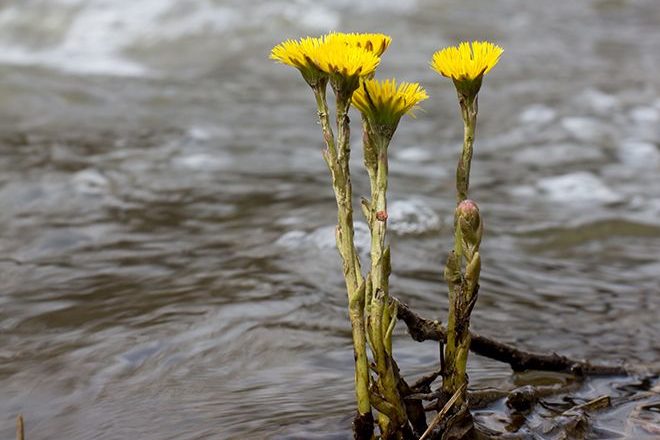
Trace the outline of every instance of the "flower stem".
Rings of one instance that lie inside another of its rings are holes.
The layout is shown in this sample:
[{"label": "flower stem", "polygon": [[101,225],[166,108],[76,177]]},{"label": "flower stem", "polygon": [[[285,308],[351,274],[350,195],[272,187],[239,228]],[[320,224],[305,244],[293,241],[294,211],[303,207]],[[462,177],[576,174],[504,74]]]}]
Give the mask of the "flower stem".
[{"label": "flower stem", "polygon": [[386,196],[388,181],[388,141],[380,139],[376,141],[377,168],[370,173],[371,193],[371,207],[372,215],[370,220],[371,238],[371,278],[374,291],[381,290],[386,296],[388,292],[388,279],[383,270],[383,255],[385,251],[385,243],[387,228],[387,205]]},{"label": "flower stem", "polygon": [[449,308],[443,372],[443,383],[442,388],[445,396],[452,396],[460,390],[459,404],[465,400],[468,380],[467,373],[467,362],[470,344],[469,326],[471,313],[477,299],[478,283],[481,264],[478,250],[481,237],[481,224],[479,219],[478,227],[466,221],[459,212],[465,206],[477,205],[467,199],[468,195],[471,161],[472,157],[478,107],[476,95],[467,95],[459,93],[459,102],[464,123],[464,139],[462,152],[457,167],[456,181],[458,206],[455,217],[455,238],[454,249],[450,252],[445,269],[445,279],[448,283],[449,295]]},{"label": "flower stem", "polygon": [[369,399],[369,377],[364,316],[365,285],[354,241],[353,210],[352,205],[352,190],[349,167],[350,151],[349,141],[350,137],[349,120],[347,114],[351,99],[337,95],[337,125],[338,135],[336,143],[330,122],[326,97],[326,82],[314,87],[320,122],[326,147],[323,155],[330,172],[338,210],[338,224],[336,232],[336,240],[338,249],[343,262],[343,270],[348,296],[350,318],[355,359],[355,379],[356,395],[359,417],[363,420],[371,420],[371,407]]},{"label": "flower stem", "polygon": [[391,136],[374,131],[367,120],[363,120],[364,163],[369,175],[371,191],[371,200],[362,202],[371,234],[371,270],[368,276],[368,288],[370,293],[367,297],[367,328],[377,376],[371,400],[380,412],[378,420],[382,439],[398,438],[401,433],[409,427],[405,404],[399,392],[398,385],[399,381],[397,369],[392,354],[392,334],[396,321],[396,307],[389,295],[389,277],[391,270],[389,248],[386,243],[387,223],[388,149]]},{"label": "flower stem", "polygon": [[458,164],[456,175],[457,199],[459,203],[468,198],[468,194],[471,162],[472,158],[478,108],[478,101],[476,96],[463,95],[459,92],[459,102],[464,123],[464,136],[462,152]]}]

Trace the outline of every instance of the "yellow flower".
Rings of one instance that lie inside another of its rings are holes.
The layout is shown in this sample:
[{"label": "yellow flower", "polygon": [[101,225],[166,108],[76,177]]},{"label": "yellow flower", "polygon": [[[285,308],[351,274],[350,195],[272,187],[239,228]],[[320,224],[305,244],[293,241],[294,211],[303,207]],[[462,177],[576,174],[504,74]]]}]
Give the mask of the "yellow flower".
[{"label": "yellow flower", "polygon": [[391,37],[385,34],[373,33],[331,33],[326,36],[328,41],[333,41],[335,40],[342,41],[349,46],[358,47],[373,53],[377,56],[381,56],[389,46],[391,42]]},{"label": "yellow flower", "polygon": [[352,101],[354,106],[370,121],[374,129],[381,127],[395,128],[402,116],[407,113],[412,114],[418,107],[418,103],[428,98],[425,90],[417,83],[403,82],[397,85],[394,79],[381,81],[369,79],[363,82],[353,95]]},{"label": "yellow flower", "polygon": [[270,58],[298,69],[308,83],[312,86],[318,84],[319,79],[329,76],[333,79],[335,84],[351,93],[358,85],[359,78],[373,75],[379,63],[380,59],[376,53],[366,49],[368,47],[384,51],[388,43],[384,35],[380,40],[373,34],[365,34],[363,38],[358,34],[344,34],[332,33],[318,38],[308,37],[297,40],[288,40],[274,47],[271,52]]},{"label": "yellow flower", "polygon": [[372,52],[366,50],[359,47],[347,45],[344,41],[337,38],[327,38],[324,43],[315,48],[312,58],[315,65],[322,71],[330,75],[352,82],[357,86],[357,79],[374,73],[380,61],[379,57]]},{"label": "yellow flower", "polygon": [[305,79],[310,85],[314,86],[318,79],[324,75],[312,60],[312,57],[318,48],[326,42],[324,38],[305,37],[299,40],[287,40],[274,47],[271,52],[270,58],[281,63],[297,68],[302,74]]},{"label": "yellow flower", "polygon": [[436,52],[433,56],[431,63],[431,67],[443,76],[451,78],[455,80],[473,80],[487,73],[496,65],[503,50],[502,48],[489,42],[481,42],[475,41],[471,43],[463,42],[457,47],[449,47]]}]

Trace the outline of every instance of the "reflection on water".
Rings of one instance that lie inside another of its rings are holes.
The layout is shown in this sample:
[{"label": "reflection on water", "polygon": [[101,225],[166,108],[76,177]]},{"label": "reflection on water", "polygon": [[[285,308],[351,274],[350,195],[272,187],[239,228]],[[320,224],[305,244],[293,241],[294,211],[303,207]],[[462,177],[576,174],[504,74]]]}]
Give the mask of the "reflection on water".
[{"label": "reflection on water", "polygon": [[[309,92],[296,73],[267,61],[268,50],[281,39],[334,29],[392,32],[394,43],[382,62],[382,75],[421,81],[432,96],[417,119],[403,122],[392,146],[393,290],[424,315],[438,318],[447,312],[440,267],[450,243],[453,171],[461,132],[452,86],[425,67],[428,58],[438,47],[464,37],[498,40],[506,52],[481,93],[480,130],[473,169],[473,196],[479,201],[486,220],[483,285],[473,324],[477,331],[528,347],[606,362],[653,363],[659,356],[660,152],[659,5],[653,0],[596,0],[555,4],[514,0],[498,2],[278,1],[149,1],[60,0],[4,3],[0,11],[0,436],[12,437],[14,415],[24,413],[29,438],[168,439],[329,439],[348,438],[353,401],[350,338],[338,258],[332,244],[334,212]],[[652,438],[657,427],[657,381],[641,387],[632,379],[589,381],[577,390],[577,398],[644,396],[591,418],[598,438]],[[432,369],[437,361],[437,346],[411,342],[400,327],[395,345],[405,374],[414,376]],[[471,382],[476,387],[521,385],[531,381],[488,359],[471,358]],[[526,431],[541,434],[554,405],[564,411],[561,395],[525,421]],[[495,406],[477,416],[485,425],[503,427],[504,408]],[[357,171],[355,194],[366,194],[369,182]]]}]

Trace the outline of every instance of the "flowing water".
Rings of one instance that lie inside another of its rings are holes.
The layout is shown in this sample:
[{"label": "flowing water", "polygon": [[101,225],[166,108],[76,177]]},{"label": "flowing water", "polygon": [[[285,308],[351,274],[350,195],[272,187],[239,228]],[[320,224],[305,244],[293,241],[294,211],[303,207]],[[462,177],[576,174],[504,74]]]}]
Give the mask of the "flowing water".
[{"label": "flowing water", "polygon": [[[462,39],[491,39],[506,48],[501,62],[488,76],[483,87],[471,193],[485,216],[482,287],[472,325],[478,331],[531,350],[557,352],[602,363],[654,364],[660,356],[660,8],[658,0],[586,0],[582,1],[282,0],[13,0],[0,5],[0,438],[12,439],[16,413],[26,417],[28,439],[349,439],[353,404],[351,344],[341,270],[333,239],[334,201],[320,153],[321,141],[311,93],[296,72],[267,60],[269,49],[280,40],[333,30],[388,32],[394,39],[378,75],[422,82],[431,96],[416,119],[404,119],[392,144],[390,221],[393,258],[392,291],[423,315],[440,319],[447,313],[442,263],[451,244],[452,181],[462,130],[452,84],[427,68],[434,50]],[[519,424],[531,438],[552,438],[551,415],[605,393],[622,403],[591,415],[590,438],[657,439],[660,431],[658,380],[652,377],[590,379],[568,396],[553,396]],[[513,374],[508,366],[472,355],[470,362],[471,386],[477,388],[565,381],[564,377],[546,374]],[[399,324],[394,347],[404,375],[413,377],[436,368],[438,347],[433,343],[413,343]],[[479,422],[500,430],[515,425],[502,404],[478,412]],[[355,137],[355,194],[368,194]],[[357,224],[361,252],[366,250],[365,226]]]}]

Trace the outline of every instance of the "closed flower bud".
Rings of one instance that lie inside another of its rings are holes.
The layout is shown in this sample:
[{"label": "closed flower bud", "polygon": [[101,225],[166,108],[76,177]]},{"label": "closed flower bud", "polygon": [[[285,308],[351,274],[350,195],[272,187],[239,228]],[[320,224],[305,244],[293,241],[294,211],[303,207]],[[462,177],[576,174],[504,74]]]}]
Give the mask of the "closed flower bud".
[{"label": "closed flower bud", "polygon": [[456,209],[456,219],[457,225],[460,230],[465,250],[468,251],[470,255],[478,250],[481,240],[483,227],[480,214],[479,209],[476,203],[470,199],[466,199],[459,204]]}]

